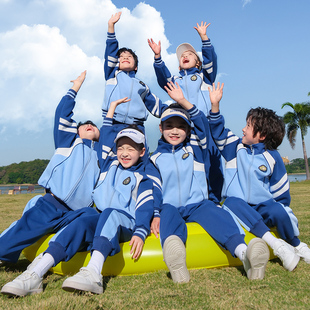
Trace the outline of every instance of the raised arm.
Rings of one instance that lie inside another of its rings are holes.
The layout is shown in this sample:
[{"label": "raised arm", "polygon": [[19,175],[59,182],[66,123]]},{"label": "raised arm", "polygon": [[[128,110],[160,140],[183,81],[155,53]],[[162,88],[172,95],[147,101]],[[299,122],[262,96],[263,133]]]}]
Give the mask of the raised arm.
[{"label": "raised arm", "polygon": [[216,88],[214,82],[212,85],[212,89],[209,87],[208,87],[211,104],[211,112],[214,113],[218,113],[219,111],[219,103],[222,98],[223,94],[223,90],[224,84],[223,82],[221,86],[219,82],[218,81]]},{"label": "raised arm", "polygon": [[106,115],[106,118],[113,118],[115,111],[116,108],[119,104],[127,102],[131,100],[132,99],[128,99],[128,97],[124,97],[124,98],[119,99],[111,102],[110,105],[109,109]]},{"label": "raised arm", "polygon": [[67,95],[63,96],[55,111],[54,128],[54,138],[55,148],[62,147],[67,147],[71,145],[75,141],[77,133],[76,127],[77,128],[75,120],[73,118],[73,110],[75,106],[75,99],[78,92],[86,77],[86,70],[75,79],[70,81],[73,85],[66,94]]},{"label": "raised arm", "polygon": [[73,80],[69,81],[73,83],[73,86],[70,88],[72,89],[76,92],[78,92],[85,79],[86,75],[86,69],[85,71],[81,73],[82,74],[75,79],[76,80]]},{"label": "raised arm", "polygon": [[184,95],[178,83],[169,82],[165,88],[165,89],[170,97],[178,103],[186,110],[190,110],[193,106],[184,96]]},{"label": "raised arm", "polygon": [[114,33],[115,31],[115,26],[114,26],[119,20],[121,16],[122,12],[118,12],[118,13],[112,15],[108,22],[108,32],[110,33]]},{"label": "raised arm", "polygon": [[154,53],[155,60],[156,59],[157,59],[161,57],[161,41],[159,41],[157,45],[155,42],[152,38],[150,39],[148,39],[148,43],[150,47]]},{"label": "raised arm", "polygon": [[200,25],[199,26],[198,22],[196,27],[194,27],[200,36],[201,38],[201,40],[207,40],[209,39],[206,33],[207,31],[207,29],[210,25],[210,23],[206,24],[208,23],[202,21]]}]

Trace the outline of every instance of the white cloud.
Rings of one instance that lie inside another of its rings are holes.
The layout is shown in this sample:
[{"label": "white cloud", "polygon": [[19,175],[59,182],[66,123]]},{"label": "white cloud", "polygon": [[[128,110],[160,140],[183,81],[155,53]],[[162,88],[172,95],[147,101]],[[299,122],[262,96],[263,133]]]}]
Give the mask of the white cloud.
[{"label": "white cloud", "polygon": [[3,124],[18,124],[19,129],[34,130],[40,130],[41,126],[52,123],[56,105],[66,90],[71,86],[70,81],[80,74],[79,73],[85,69],[91,70],[92,74],[97,76],[97,84],[102,77],[102,64],[100,59],[96,57],[89,57],[76,45],[69,45],[66,40],[60,33],[59,29],[55,27],[51,28],[45,25],[38,25],[31,27],[23,25],[12,31],[4,34],[0,34],[0,57],[4,61],[0,64],[1,78],[0,89],[3,106],[1,109],[0,122]]},{"label": "white cloud", "polygon": [[244,7],[248,4],[252,2],[252,0],[242,0],[243,4],[243,8]]},{"label": "white cloud", "polygon": [[[175,54],[167,54],[167,50],[170,44],[164,33],[164,22],[159,12],[148,4],[140,3],[131,11],[126,8],[118,8],[109,0],[65,0],[50,0],[45,2],[33,1],[28,5],[23,7],[25,17],[34,10],[37,12],[36,17],[31,25],[22,25],[12,30],[0,34],[0,85],[1,107],[0,122],[2,131],[9,131],[13,125],[17,130],[38,131],[44,126],[52,128],[54,114],[56,106],[61,98],[71,86],[70,80],[76,78],[83,70],[88,69],[87,78],[78,95],[75,116],[77,120],[91,119],[100,125],[102,115],[100,110],[104,92],[103,59],[108,21],[111,15],[121,10],[122,17],[115,27],[120,46],[126,46],[134,50],[139,58],[138,77],[148,84],[157,84],[153,67],[153,53],[147,44],[147,39],[161,40],[163,58],[175,74],[178,70],[178,64]],[[46,20],[49,24],[34,24],[39,21]]]}]

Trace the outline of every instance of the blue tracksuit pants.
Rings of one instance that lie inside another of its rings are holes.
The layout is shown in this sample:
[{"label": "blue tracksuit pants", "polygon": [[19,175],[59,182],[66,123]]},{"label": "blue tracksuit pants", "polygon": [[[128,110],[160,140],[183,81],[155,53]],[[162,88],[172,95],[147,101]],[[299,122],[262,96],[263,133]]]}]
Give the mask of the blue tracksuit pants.
[{"label": "blue tracksuit pants", "polygon": [[95,233],[96,226],[99,218],[99,214],[95,209],[91,208],[86,208],[90,210],[88,210],[75,219],[70,223],[54,235],[49,242],[49,246],[45,252],[53,256],[55,262],[54,265],[55,266],[62,261],[67,261],[71,259],[77,252],[82,251],[89,251],[91,248],[93,240]]},{"label": "blue tracksuit pants", "polygon": [[31,199],[26,206],[22,216],[19,220],[15,222],[6,230],[0,235],[0,260],[12,262],[17,262],[21,252],[24,248],[31,245],[45,235],[51,233],[55,233],[65,227],[74,220],[82,216],[94,214],[95,210],[91,208],[87,207],[74,211],[68,209],[58,201],[50,194],[43,195],[45,196],[38,195]]},{"label": "blue tracksuit pants", "polygon": [[298,226],[298,220],[289,207],[286,207],[272,199],[256,205],[250,205],[240,198],[233,197],[229,197],[224,201],[223,208],[230,212],[240,223],[244,228],[259,237],[263,236],[265,232],[269,231],[269,228],[276,227],[279,234],[280,238],[284,240],[293,246],[299,245],[300,241],[298,237],[299,233]]},{"label": "blue tracksuit pants", "polygon": [[125,212],[117,209],[108,208],[103,211],[100,215],[97,225],[93,242],[92,251],[95,250],[100,251],[106,259],[108,255],[112,256],[120,252],[120,243],[129,241],[132,237],[135,225],[135,219]]},{"label": "blue tracksuit pants", "polygon": [[239,244],[244,243],[244,232],[241,226],[237,223],[235,221],[229,213],[216,205],[216,204],[209,200],[205,200],[200,203],[177,208],[169,204],[163,204],[160,214],[160,232],[161,244],[163,245],[167,237],[171,235],[177,235],[185,243],[187,239],[187,229],[186,222],[195,222],[201,225],[205,231],[209,233],[213,239],[229,251],[235,257],[234,251]]}]

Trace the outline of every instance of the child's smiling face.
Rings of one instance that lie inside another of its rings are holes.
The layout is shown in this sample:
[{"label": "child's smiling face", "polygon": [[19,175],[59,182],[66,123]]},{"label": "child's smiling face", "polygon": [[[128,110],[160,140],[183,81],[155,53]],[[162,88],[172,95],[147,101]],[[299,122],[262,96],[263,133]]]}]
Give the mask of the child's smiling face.
[{"label": "child's smiling face", "polygon": [[127,51],[125,51],[121,53],[119,57],[119,69],[124,71],[128,72],[132,71],[137,70],[137,69],[133,55],[129,52]]},{"label": "child's smiling face", "polygon": [[81,125],[78,130],[78,135],[79,135],[81,139],[88,139],[94,141],[98,141],[99,139],[100,133],[97,127],[90,124],[83,124],[85,125]]},{"label": "child's smiling face", "polygon": [[251,119],[247,119],[247,121],[246,125],[242,130],[243,134],[242,141],[243,144],[251,145],[256,144],[260,142],[262,142],[263,138],[261,136],[259,132],[258,131],[255,137],[253,135],[254,130],[253,125]]},{"label": "child's smiling face", "polygon": [[143,156],[145,152],[145,148],[140,149],[136,143],[128,137],[121,137],[117,142],[117,158],[120,163],[123,167],[123,168],[127,169],[138,163],[139,159]]},{"label": "child's smiling face", "polygon": [[169,144],[173,145],[177,145],[183,142],[189,134],[190,132],[190,128],[186,121],[180,117],[176,116],[172,117],[171,117],[163,122],[159,125],[160,132],[162,133],[163,137]]},{"label": "child's smiling face", "polygon": [[196,54],[194,52],[190,51],[185,51],[181,56],[179,61],[179,65],[180,69],[189,69],[197,66],[198,68],[200,63],[198,59]]}]

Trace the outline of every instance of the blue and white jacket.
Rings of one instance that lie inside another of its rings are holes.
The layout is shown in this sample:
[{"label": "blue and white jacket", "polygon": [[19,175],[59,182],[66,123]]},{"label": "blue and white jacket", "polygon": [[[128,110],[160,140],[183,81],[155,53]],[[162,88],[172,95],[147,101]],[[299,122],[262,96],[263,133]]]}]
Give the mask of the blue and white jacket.
[{"label": "blue and white jacket", "polygon": [[162,138],[159,140],[157,148],[151,157],[151,160],[156,168],[162,186],[163,204],[168,203],[178,208],[193,204],[199,203],[208,198],[208,187],[205,168],[206,157],[208,157],[206,128],[204,122],[208,122],[206,118],[195,106],[188,111],[195,126],[194,131],[189,139],[181,144],[174,146],[168,143]]},{"label": "blue and white jacket", "polygon": [[99,176],[99,170],[97,153],[94,149],[95,142],[87,139],[82,140],[77,133],[77,123],[72,119],[73,115],[73,110],[75,103],[76,92],[70,89],[60,102],[56,110],[54,126],[54,141],[56,150],[48,165],[37,183],[44,187],[73,210],[76,210],[85,207],[91,206],[93,203],[91,195]]},{"label": "blue and white jacket", "polygon": [[283,204],[285,206],[289,206],[290,202],[289,182],[287,176],[286,170],[282,159],[277,150],[266,150],[265,145],[261,143],[250,145],[243,144],[242,139],[233,134],[230,130],[224,127],[224,117],[219,113],[210,113],[210,124],[211,132],[220,151],[226,162],[225,176],[224,197],[237,197],[242,199],[253,206],[271,199]]},{"label": "blue and white jacket", "polygon": [[212,45],[211,46],[210,40],[204,40],[202,43],[202,53],[203,61],[202,70],[195,68],[191,68],[187,70],[182,70],[179,72],[180,76],[172,76],[170,72],[161,58],[155,59],[154,67],[158,83],[163,90],[165,85],[166,86],[168,82],[172,81],[173,83],[177,82],[180,86],[186,99],[193,104],[207,116],[209,115],[211,107],[208,88],[212,86],[212,84],[215,80],[217,72],[217,56]]},{"label": "blue and white jacket", "polygon": [[145,240],[146,236],[150,233],[150,222],[153,216],[154,210],[153,181],[145,174],[145,164],[141,162],[125,170],[117,159],[116,153],[116,149],[114,141],[115,136],[113,125],[112,127],[113,119],[106,118],[100,131],[100,139],[99,143],[101,148],[98,154],[101,172],[98,183],[93,193],[93,198],[97,208],[100,211],[109,208],[115,209],[125,214],[130,218],[135,219],[135,223],[134,234]]},{"label": "blue and white jacket", "polygon": [[105,94],[102,109],[103,117],[105,117],[108,111],[111,102],[121,98],[128,97],[130,101],[117,106],[114,114],[114,118],[117,122],[131,124],[143,125],[144,121],[146,121],[148,114],[147,108],[151,109],[159,103],[160,99],[153,94],[145,83],[135,77],[135,71],[127,72],[119,70],[119,62],[117,54],[119,47],[118,42],[114,33],[108,33],[107,38],[105,55],[104,72],[106,81]]}]

